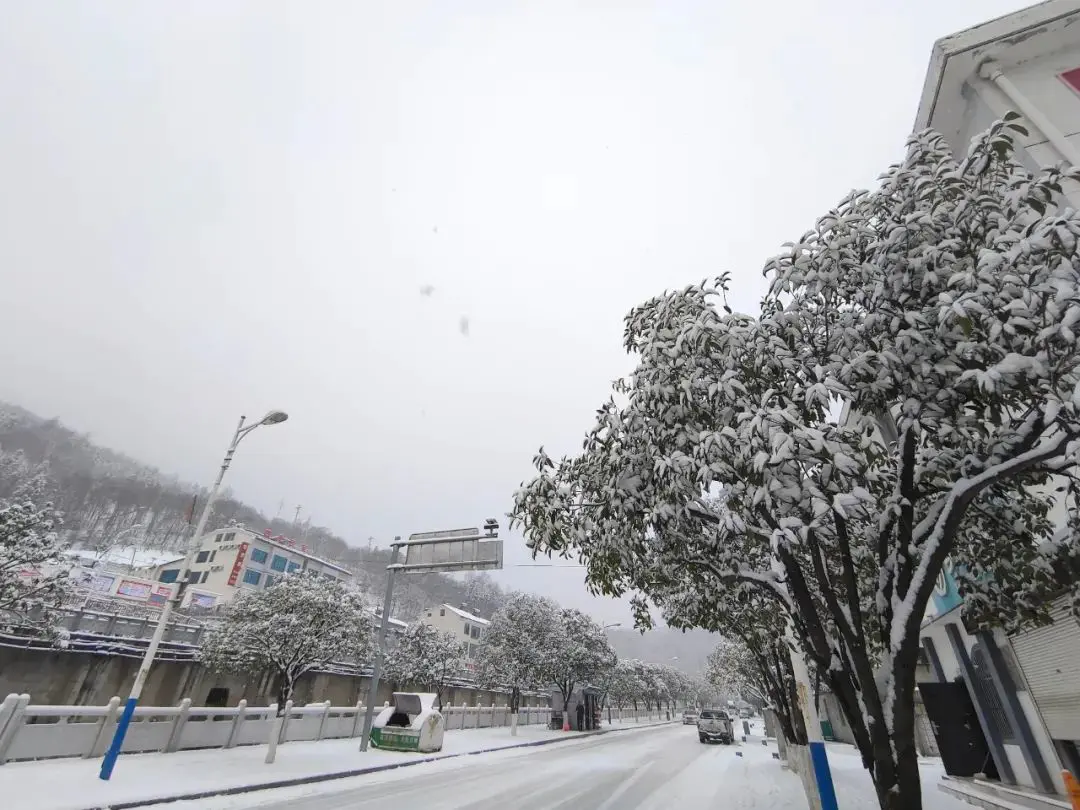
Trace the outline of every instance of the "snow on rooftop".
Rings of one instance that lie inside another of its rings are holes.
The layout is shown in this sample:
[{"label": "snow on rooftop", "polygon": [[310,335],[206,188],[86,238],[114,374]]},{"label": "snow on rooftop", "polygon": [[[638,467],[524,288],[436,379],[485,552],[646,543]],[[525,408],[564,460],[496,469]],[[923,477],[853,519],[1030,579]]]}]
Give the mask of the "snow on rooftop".
[{"label": "snow on rooftop", "polygon": [[[407,622],[390,616],[389,619],[389,624],[400,629],[405,629],[409,626]],[[373,606],[369,606],[368,610],[377,619],[381,619],[381,609]]]},{"label": "snow on rooftop", "polygon": [[107,565],[130,566],[134,568],[147,568],[154,567],[183,559],[184,555],[171,551],[143,548],[135,546],[119,546],[108,550],[104,554],[90,549],[78,548],[70,549],[65,552],[66,556],[73,558],[84,564],[97,563]]},{"label": "snow on rooftop", "polygon": [[481,618],[462,609],[449,604],[444,604],[440,606],[451,611],[465,620],[477,623],[485,626],[490,624],[489,620]]}]

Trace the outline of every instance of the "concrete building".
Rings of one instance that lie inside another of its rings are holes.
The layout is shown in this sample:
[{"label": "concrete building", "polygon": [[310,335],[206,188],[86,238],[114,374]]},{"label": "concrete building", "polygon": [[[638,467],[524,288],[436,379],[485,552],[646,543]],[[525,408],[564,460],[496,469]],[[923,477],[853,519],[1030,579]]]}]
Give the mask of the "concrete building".
[{"label": "concrete building", "polygon": [[[1069,614],[1064,598],[1054,604],[1054,624],[1010,636],[999,630],[966,628],[961,616],[962,601],[948,569],[940,578],[934,600],[921,632],[925,665],[920,671],[919,690],[938,735],[948,771],[950,760],[971,759],[965,769],[995,777],[997,788],[959,783],[945,789],[960,796],[967,787],[983,791],[976,797],[991,806],[1030,801],[1009,793],[1008,786],[1045,793],[1062,792],[1061,767],[1080,772],[1080,624]],[[966,151],[972,138],[1009,112],[1019,113],[1029,134],[1019,138],[1022,160],[1031,169],[1059,165],[1080,166],[1080,0],[1050,0],[940,39],[934,46],[915,122],[915,130],[931,127],[942,133],[958,156]],[[1080,187],[1070,183],[1064,189],[1068,204],[1080,207]],[[973,732],[964,739],[944,739],[966,728]],[[1058,518],[1064,520],[1064,504],[1060,504]]]},{"label": "concrete building", "polygon": [[[923,657],[917,679],[919,694],[934,727],[946,770],[953,777],[975,777],[975,784],[967,787],[1015,787],[1043,794],[1064,793],[1061,767],[1075,767],[1068,746],[1059,744],[1049,735],[1047,724],[1016,653],[1015,641],[999,628],[969,628],[962,617],[962,601],[950,571],[944,571],[934,595],[936,615],[925,622],[920,632]],[[1080,700],[1080,689],[1073,694]]]},{"label": "concrete building", "polygon": [[486,628],[490,625],[490,621],[474,615],[461,608],[447,604],[426,610],[419,619],[421,622],[452,634],[466,645],[466,668],[471,671],[475,668],[474,662]]},{"label": "concrete building", "polygon": [[[916,131],[930,126],[942,134],[958,154],[965,152],[972,137],[1011,110],[1020,113],[1030,136],[1021,140],[1030,169],[1064,164],[1080,166],[1080,24],[1080,0],[1050,0],[946,37],[935,43],[915,122]],[[1080,188],[1075,186],[1065,189],[1073,205],[1080,205]]]},{"label": "concrete building", "polygon": [[[271,536],[268,530],[260,534],[242,527],[230,527],[209,533],[201,538],[199,551],[189,573],[183,605],[208,608],[229,602],[242,589],[265,589],[286,574],[304,571],[315,573],[326,578],[349,584],[354,582],[353,574],[346,568],[314,556],[299,542],[280,536]],[[182,559],[154,567],[152,579],[166,583],[176,582],[181,575]]]}]

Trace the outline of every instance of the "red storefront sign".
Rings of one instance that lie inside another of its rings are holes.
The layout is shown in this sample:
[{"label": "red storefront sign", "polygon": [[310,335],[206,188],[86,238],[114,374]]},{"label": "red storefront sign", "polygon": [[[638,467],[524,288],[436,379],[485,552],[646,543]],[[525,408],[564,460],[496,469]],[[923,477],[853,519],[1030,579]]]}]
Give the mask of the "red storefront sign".
[{"label": "red storefront sign", "polygon": [[242,542],[239,546],[237,553],[227,584],[230,586],[236,585],[245,560],[249,545],[247,542]]}]

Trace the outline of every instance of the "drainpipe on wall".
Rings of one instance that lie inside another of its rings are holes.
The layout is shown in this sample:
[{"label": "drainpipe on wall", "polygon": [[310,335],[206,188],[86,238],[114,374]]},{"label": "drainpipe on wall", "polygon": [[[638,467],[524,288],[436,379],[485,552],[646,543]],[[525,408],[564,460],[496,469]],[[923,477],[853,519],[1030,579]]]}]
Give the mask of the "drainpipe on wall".
[{"label": "drainpipe on wall", "polygon": [[1072,167],[1080,167],[1080,152],[1069,142],[1065,136],[1016,86],[1012,81],[1005,76],[998,65],[992,61],[985,61],[980,66],[978,72],[981,77],[993,83],[1009,100],[1022,115],[1037,129],[1041,132],[1066,162]]}]

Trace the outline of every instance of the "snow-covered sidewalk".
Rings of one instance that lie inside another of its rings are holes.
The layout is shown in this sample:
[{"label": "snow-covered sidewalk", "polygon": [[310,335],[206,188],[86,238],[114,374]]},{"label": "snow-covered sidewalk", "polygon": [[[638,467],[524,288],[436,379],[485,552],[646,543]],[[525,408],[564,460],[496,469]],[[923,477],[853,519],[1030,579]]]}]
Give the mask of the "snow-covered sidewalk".
[{"label": "snow-covered sidewalk", "polygon": [[[523,745],[583,738],[591,733],[553,731],[541,726],[521,726],[516,737],[505,727],[446,732],[443,750],[435,755],[382,751],[372,748],[360,754],[358,738],[280,744],[274,765],[265,765],[266,745],[256,745],[227,749],[204,749],[165,754],[133,754],[121,756],[110,782],[99,780],[100,759],[60,759],[7,763],[0,768],[0,805],[6,810],[83,810],[172,797],[229,790],[251,785],[309,779],[373,768],[398,767],[424,761]],[[599,731],[645,727],[651,723],[614,723],[610,726],[605,723]]]}]

